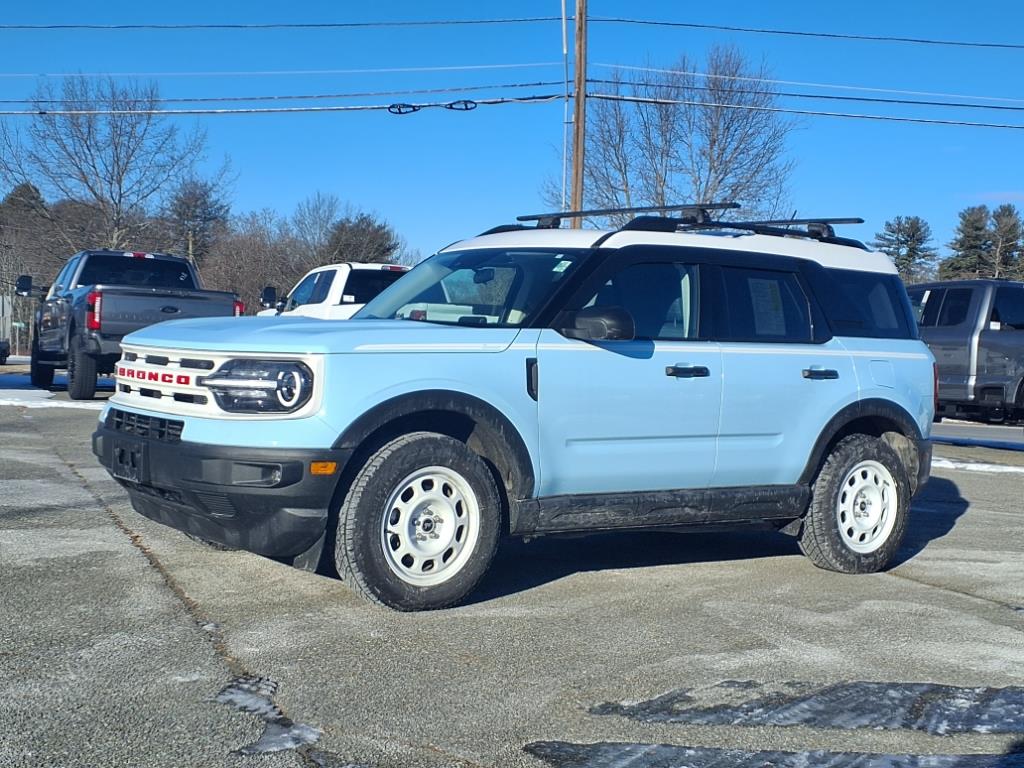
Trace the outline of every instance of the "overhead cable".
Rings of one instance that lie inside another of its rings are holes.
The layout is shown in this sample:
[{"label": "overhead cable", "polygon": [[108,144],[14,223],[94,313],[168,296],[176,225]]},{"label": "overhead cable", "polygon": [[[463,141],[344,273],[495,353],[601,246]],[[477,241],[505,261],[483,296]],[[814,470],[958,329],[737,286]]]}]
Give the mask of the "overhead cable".
[{"label": "overhead cable", "polygon": [[722,79],[751,82],[857,91],[946,98],[956,98],[1014,103],[1024,103],[1024,99],[998,96],[985,96],[886,88],[840,84],[774,79],[755,76],[727,75],[675,69],[647,67],[602,63],[592,63],[588,66],[627,71],[636,71],[690,76],[709,79]]},{"label": "overhead cable", "polygon": [[77,78],[160,77],[231,77],[313,75],[412,73],[427,72],[469,71],[511,69],[523,69],[561,66],[561,62],[538,62],[534,63],[518,63],[406,67],[308,70],[270,70],[256,71],[248,70],[226,71],[128,72],[17,73],[8,73],[0,72],[0,78]]},{"label": "overhead cable", "polygon": [[[831,94],[821,94],[790,92],[764,89],[730,89],[728,94],[773,96],[783,98],[798,98],[812,100],[827,100],[847,102],[891,104],[913,106],[927,106],[1024,112],[1024,106],[1018,106],[925,100],[895,99],[872,97],[844,96]],[[654,83],[639,81],[619,81],[604,79],[588,79],[588,83],[607,85],[624,85],[657,88],[661,87],[674,88],[671,83]],[[686,90],[692,90],[704,92],[721,93],[721,90],[707,86],[688,85],[679,88]]]},{"label": "overhead cable", "polygon": [[976,122],[940,119],[920,118],[854,113],[846,113],[736,104],[676,99],[669,99],[642,97],[603,93],[588,93],[586,97],[600,100],[636,103],[671,105],[681,105],[788,114],[909,123],[1004,129],[1024,130],[1024,125]]},{"label": "overhead cable", "polygon": [[[457,86],[441,88],[393,90],[338,93],[269,95],[208,97],[156,97],[145,101],[155,103],[211,103],[234,102],[285,101],[320,100],[405,95],[415,95],[466,92],[485,90],[515,89],[533,87],[544,87],[561,85],[562,80],[525,83],[512,83],[469,86]],[[62,98],[52,99],[0,99],[0,104],[25,104],[29,105],[50,104],[60,105],[66,103]]]},{"label": "overhead cable", "polygon": [[479,106],[543,103],[562,99],[562,94],[544,94],[519,97],[506,97],[470,100],[463,99],[446,102],[406,103],[362,105],[308,106],[282,107],[234,108],[131,109],[70,109],[40,110],[0,110],[0,116],[117,116],[140,115],[173,116],[253,114],[325,113],[338,112],[388,111],[394,114],[406,114],[430,108],[439,108],[457,111],[469,111]]},{"label": "overhead cable", "polygon": [[304,29],[315,30],[410,27],[487,25],[502,25],[561,21],[561,16],[542,16],[487,19],[457,19],[401,20],[357,22],[278,22],[256,23],[145,23],[111,24],[84,23],[46,24],[0,24],[0,31],[91,30],[96,31],[138,31],[143,30],[166,31],[199,30],[297,30]]},{"label": "overhead cable", "polygon": [[684,28],[812,38],[919,44],[923,45],[994,49],[1024,50],[1024,44],[983,41],[965,41],[910,37],[845,33],[818,32],[699,23],[616,17],[600,17],[588,16],[589,22]]}]

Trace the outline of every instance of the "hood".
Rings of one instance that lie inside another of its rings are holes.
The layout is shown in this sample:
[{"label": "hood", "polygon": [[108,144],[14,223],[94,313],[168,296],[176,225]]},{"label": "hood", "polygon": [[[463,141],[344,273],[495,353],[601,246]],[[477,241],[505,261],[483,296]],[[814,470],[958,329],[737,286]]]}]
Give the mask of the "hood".
[{"label": "hood", "polygon": [[306,318],[268,317],[216,318],[175,320],[154,324],[124,337],[124,344],[182,350],[198,350],[218,352],[318,354],[415,352],[501,352],[511,344],[519,332],[519,328],[479,328],[460,326],[448,326],[408,320],[342,320],[334,321]]}]

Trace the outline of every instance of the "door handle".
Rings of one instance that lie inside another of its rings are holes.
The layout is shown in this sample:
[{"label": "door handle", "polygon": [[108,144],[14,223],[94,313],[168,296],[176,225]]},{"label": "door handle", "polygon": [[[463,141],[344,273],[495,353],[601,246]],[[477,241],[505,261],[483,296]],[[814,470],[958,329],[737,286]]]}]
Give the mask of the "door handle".
[{"label": "door handle", "polygon": [[802,374],[803,378],[814,380],[832,380],[840,378],[837,370],[833,369],[827,369],[819,367],[814,367],[803,369]]},{"label": "door handle", "polygon": [[710,377],[710,370],[705,366],[693,366],[685,364],[679,364],[672,366],[666,366],[665,371],[666,376],[681,378],[689,378]]}]

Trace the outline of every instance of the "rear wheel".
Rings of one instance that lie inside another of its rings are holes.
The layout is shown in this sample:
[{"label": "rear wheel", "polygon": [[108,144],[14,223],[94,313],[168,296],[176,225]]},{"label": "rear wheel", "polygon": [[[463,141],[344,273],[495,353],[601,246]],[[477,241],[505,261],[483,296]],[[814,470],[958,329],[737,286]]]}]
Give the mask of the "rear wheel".
[{"label": "rear wheel", "polygon": [[500,528],[500,498],[492,475],[486,464],[463,443],[444,435],[419,431],[395,439],[378,450],[356,475],[338,513],[335,559],[341,577],[366,598],[399,610],[425,610],[449,607],[465,598],[476,586],[488,568],[496,550]]},{"label": "rear wheel", "polygon": [[40,353],[38,347],[38,341],[34,339],[31,347],[30,370],[30,381],[32,386],[44,389],[48,389],[52,386],[54,375],[54,367],[49,365],[45,365],[40,362]]},{"label": "rear wheel", "polygon": [[92,399],[95,394],[97,383],[97,366],[95,358],[86,353],[79,339],[74,338],[70,345],[67,370],[68,382],[68,393],[71,400],[81,400]]},{"label": "rear wheel", "polygon": [[900,458],[890,446],[879,438],[859,434],[849,436],[840,441],[828,456],[813,485],[811,502],[799,539],[800,549],[819,567],[846,573],[868,573],[884,569],[894,558],[905,534],[911,494],[909,476]]}]

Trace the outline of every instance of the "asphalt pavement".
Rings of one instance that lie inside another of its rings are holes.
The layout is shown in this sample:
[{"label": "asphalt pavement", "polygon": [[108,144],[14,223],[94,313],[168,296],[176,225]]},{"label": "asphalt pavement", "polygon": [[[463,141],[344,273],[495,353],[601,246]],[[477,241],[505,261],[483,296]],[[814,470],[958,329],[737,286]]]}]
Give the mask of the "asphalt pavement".
[{"label": "asphalt pavement", "polygon": [[[1008,452],[940,447],[934,477],[915,503],[899,565],[885,574],[845,576],[818,570],[799,554],[792,538],[769,533],[635,533],[509,543],[472,603],[452,610],[409,615],[366,605],[341,583],[246,553],[215,550],[139,516],[91,455],[88,439],[98,412],[76,407],[58,392],[59,409],[30,403],[0,408],[0,766],[534,766],[828,765],[957,768],[1024,766],[1024,461]],[[19,391],[14,380],[0,376],[0,390]]]}]

